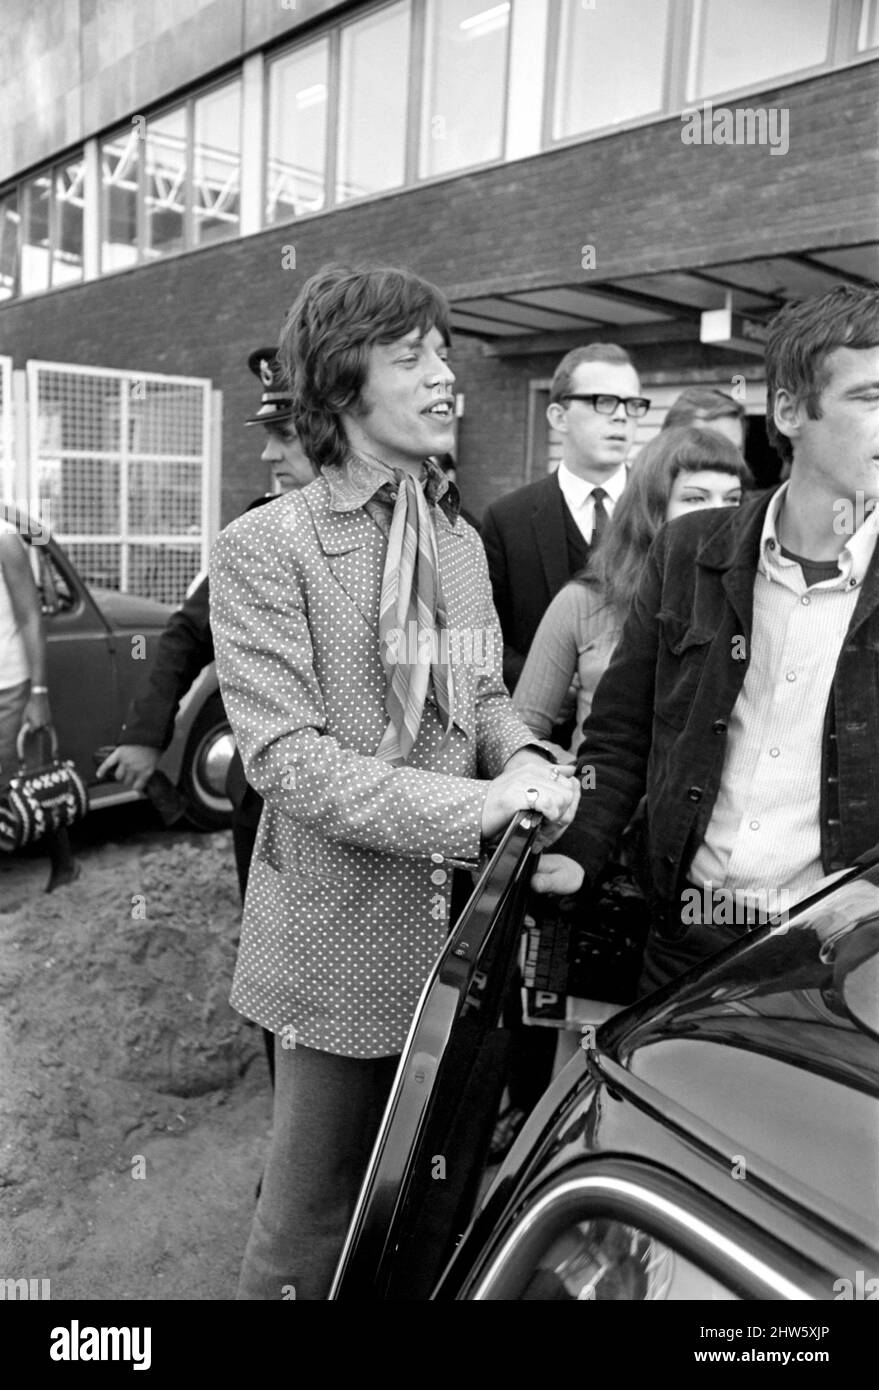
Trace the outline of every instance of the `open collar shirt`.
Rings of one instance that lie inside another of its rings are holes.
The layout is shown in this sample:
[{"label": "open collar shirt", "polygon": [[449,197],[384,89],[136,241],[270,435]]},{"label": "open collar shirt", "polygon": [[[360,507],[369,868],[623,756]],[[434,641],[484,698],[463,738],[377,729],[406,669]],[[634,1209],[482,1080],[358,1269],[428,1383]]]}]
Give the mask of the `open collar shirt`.
[{"label": "open collar shirt", "polygon": [[782,555],[777,526],[787,489],[786,483],[773,495],[764,520],[754,592],[751,643],[747,673],[730,718],[721,784],[704,837],[687,874],[692,883],[758,893],[785,888],[794,901],[823,877],[820,823],[822,737],[826,710],[839,656],[875,548],[879,515],[872,511],[839,553],[837,576],[807,587],[800,564]]}]

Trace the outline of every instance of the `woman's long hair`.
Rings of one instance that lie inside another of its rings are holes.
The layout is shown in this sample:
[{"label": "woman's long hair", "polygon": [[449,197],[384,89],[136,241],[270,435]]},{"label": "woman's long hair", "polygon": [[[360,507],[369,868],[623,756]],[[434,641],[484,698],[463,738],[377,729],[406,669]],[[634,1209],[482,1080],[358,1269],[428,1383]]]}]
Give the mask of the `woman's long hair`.
[{"label": "woman's long hair", "polygon": [[614,511],[613,518],[599,547],[585,568],[573,578],[600,589],[606,601],[615,607],[622,621],[627,613],[640,580],[651,543],[664,522],[673,485],[679,474],[708,470],[728,473],[746,484],[751,481],[750,471],[739,450],[724,436],[710,428],[678,427],[662,431],[644,446],[633,462],[630,479]]}]

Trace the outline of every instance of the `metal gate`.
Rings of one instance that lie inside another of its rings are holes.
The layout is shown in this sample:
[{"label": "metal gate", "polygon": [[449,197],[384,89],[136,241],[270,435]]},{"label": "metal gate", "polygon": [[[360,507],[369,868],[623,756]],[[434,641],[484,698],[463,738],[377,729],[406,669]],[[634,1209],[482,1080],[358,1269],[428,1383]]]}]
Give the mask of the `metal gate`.
[{"label": "metal gate", "polygon": [[210,495],[211,383],[206,379],[131,372],[42,361],[27,362],[28,439],[28,493],[31,508],[42,516],[65,546],[87,583],[170,603],[179,603],[197,572],[206,567],[209,544]]}]

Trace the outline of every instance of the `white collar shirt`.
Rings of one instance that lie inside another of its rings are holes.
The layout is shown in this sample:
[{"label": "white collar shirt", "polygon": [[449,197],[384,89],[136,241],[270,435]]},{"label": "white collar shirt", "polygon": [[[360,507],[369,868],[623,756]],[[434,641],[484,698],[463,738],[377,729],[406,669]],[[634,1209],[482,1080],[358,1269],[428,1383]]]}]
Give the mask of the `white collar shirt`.
[{"label": "white collar shirt", "polygon": [[584,479],[575,474],[561,462],[557,474],[560,489],[565,502],[585,542],[591,544],[593,535],[595,511],[594,488],[600,486],[605,492],[604,506],[608,516],[612,516],[615,505],[624,491],[628,478],[627,466],[623,464],[600,485]]},{"label": "white collar shirt", "polygon": [[687,878],[695,885],[755,894],[785,890],[791,905],[823,878],[820,822],[821,772],[824,719],[838,660],[874,551],[879,527],[879,510],[868,515],[839,553],[838,574],[808,586],[800,564],[782,554],[777,525],[787,490],[787,483],[772,497],[763,526],[754,590],[752,628],[747,672],[730,717],[720,787],[703,840],[695,855]]}]

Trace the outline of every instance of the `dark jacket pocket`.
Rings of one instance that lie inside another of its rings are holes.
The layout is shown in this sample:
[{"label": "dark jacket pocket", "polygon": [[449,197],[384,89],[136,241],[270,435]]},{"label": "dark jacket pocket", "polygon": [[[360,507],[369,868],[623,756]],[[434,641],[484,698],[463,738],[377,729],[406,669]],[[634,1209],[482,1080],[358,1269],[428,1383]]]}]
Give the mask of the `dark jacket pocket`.
[{"label": "dark jacket pocket", "polygon": [[682,729],[687,719],[701,676],[709,646],[715,634],[674,614],[660,612],[658,619],[661,635],[657,664],[654,705],[657,716],[676,729]]}]

